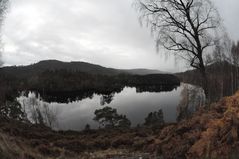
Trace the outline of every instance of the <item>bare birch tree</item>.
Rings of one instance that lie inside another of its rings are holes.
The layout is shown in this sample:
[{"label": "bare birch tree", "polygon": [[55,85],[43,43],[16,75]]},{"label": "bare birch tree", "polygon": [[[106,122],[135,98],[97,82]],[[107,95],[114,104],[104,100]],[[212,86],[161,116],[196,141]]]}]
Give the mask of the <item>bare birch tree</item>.
[{"label": "bare birch tree", "polygon": [[204,89],[206,94],[208,93],[207,88],[207,77],[205,67],[205,59],[208,52],[212,52],[215,41],[219,40],[217,32],[218,28],[220,28],[221,24],[220,16],[210,0],[136,0],[136,5],[140,13],[141,22],[151,28],[151,30],[155,38],[157,47],[161,46],[175,55],[180,57],[188,62],[189,62],[190,66],[199,70],[201,74]]}]

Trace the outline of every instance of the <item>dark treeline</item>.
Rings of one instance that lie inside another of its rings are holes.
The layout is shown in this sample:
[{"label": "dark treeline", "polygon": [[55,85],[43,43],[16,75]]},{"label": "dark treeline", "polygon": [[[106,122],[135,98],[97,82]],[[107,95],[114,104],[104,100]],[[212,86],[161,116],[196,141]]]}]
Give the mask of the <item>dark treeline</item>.
[{"label": "dark treeline", "polygon": [[28,78],[24,79],[17,79],[17,82],[20,83],[20,87],[19,90],[27,89],[32,90],[51,92],[61,92],[78,91],[76,90],[84,91],[93,90],[100,93],[105,94],[114,91],[120,91],[119,87],[120,88],[125,86],[129,86],[136,87],[134,86],[155,85],[179,85],[180,83],[179,79],[172,75],[163,74],[147,75],[137,75],[121,74],[113,76],[101,75],[94,75],[77,71],[78,72],[74,72],[63,70],[57,70],[53,71],[46,71],[38,75],[32,76]]},{"label": "dark treeline", "polygon": [[167,74],[142,75],[120,74],[112,75],[110,76],[102,74],[92,74],[84,72],[78,71],[74,71],[61,69],[59,70],[47,70],[43,72],[35,73],[29,73],[24,76],[20,76],[16,73],[17,74],[9,74],[0,70],[0,80],[4,81],[4,87],[8,87],[8,91],[11,90],[15,90],[16,92],[23,91],[34,91],[39,92],[46,101],[54,100],[57,96],[61,98],[61,102],[65,101],[70,98],[73,100],[77,98],[81,99],[87,97],[91,96],[95,93],[109,95],[116,92],[120,92],[126,86],[133,87],[137,87],[137,90],[144,90],[146,85],[152,87],[150,91],[165,90],[172,90],[175,86],[180,84],[179,80],[176,76]]}]

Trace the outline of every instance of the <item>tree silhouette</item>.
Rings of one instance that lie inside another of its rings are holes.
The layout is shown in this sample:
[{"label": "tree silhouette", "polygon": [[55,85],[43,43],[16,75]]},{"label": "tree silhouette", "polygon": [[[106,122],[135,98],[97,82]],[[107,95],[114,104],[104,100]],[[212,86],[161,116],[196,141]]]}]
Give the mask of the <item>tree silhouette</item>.
[{"label": "tree silhouette", "polygon": [[166,49],[185,60],[190,64],[190,66],[199,70],[203,79],[203,85],[206,95],[207,93],[207,77],[205,67],[205,59],[207,54],[206,51],[212,52],[209,48],[215,45],[215,41],[219,41],[218,32],[221,25],[220,17],[217,11],[210,0],[137,0],[136,3],[141,14],[140,18],[142,22],[144,22],[150,27],[152,32],[155,37],[157,47],[162,46]]},{"label": "tree silhouette", "polygon": [[120,115],[118,114],[116,109],[109,107],[105,107],[101,109],[97,109],[95,112],[95,117],[92,119],[98,122],[100,127],[109,128],[113,128],[117,127],[122,128],[129,128],[131,124],[131,123],[127,118],[125,115]]},{"label": "tree silhouette", "polygon": [[0,110],[0,115],[1,117],[13,119],[18,120],[25,120],[26,115],[23,111],[20,103],[15,99],[11,100],[8,100],[4,103],[6,104],[1,105]]}]

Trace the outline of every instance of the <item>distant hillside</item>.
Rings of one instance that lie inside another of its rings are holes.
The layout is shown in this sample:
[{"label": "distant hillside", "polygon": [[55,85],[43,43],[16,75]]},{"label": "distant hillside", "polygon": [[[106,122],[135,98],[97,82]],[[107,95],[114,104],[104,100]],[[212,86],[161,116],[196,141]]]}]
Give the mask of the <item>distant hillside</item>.
[{"label": "distant hillside", "polygon": [[78,71],[91,74],[108,75],[116,75],[122,73],[138,75],[159,74],[164,73],[162,72],[157,70],[143,69],[128,69],[123,70],[103,67],[103,66],[92,64],[84,62],[65,62],[54,60],[47,60],[45,61],[41,61],[35,64],[30,65],[26,66],[12,66],[4,67],[0,69],[0,73],[3,72],[8,74],[9,75],[16,75],[16,74],[20,75],[24,77],[30,74],[38,74],[42,72],[47,71],[65,70],[73,72]]},{"label": "distant hillside", "polygon": [[3,72],[9,75],[16,75],[16,74],[20,75],[24,77],[29,75],[30,74],[34,75],[46,71],[50,71],[65,70],[73,72],[78,71],[93,74],[111,75],[115,75],[119,73],[119,71],[115,69],[102,67],[102,66],[92,64],[83,62],[63,62],[55,60],[47,60],[45,61],[41,61],[35,64],[30,65],[26,66],[14,66],[4,67],[0,69],[0,72]]}]

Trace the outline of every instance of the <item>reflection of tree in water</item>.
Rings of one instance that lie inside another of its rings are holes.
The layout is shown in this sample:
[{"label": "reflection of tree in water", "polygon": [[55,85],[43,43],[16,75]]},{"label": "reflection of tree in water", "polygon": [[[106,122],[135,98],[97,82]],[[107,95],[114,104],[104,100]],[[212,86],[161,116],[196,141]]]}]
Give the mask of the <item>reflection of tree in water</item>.
[{"label": "reflection of tree in water", "polygon": [[136,91],[137,93],[148,92],[169,92],[177,88],[179,86],[173,85],[139,85],[141,86],[136,86]]},{"label": "reflection of tree in water", "polygon": [[[88,98],[92,99],[95,94],[100,95],[101,95],[100,103],[101,105],[110,104],[113,100],[113,98],[116,93],[120,93],[126,87],[124,86],[120,86],[122,87],[111,89],[105,89],[104,91],[94,90],[82,91],[84,90],[78,91],[57,91],[53,92],[45,91],[40,91],[37,93],[41,94],[41,98],[45,101],[49,103],[51,102],[64,103],[68,103],[72,102],[77,101]],[[130,86],[136,88],[136,92],[138,93],[147,92],[169,92],[177,88],[179,86],[177,85],[139,85],[135,86]]]},{"label": "reflection of tree in water", "polygon": [[23,97],[19,98],[19,102],[20,102],[22,106],[24,111],[27,115],[28,120],[33,123],[38,124],[42,124],[48,126],[52,128],[57,128],[57,114],[58,114],[57,110],[52,107],[47,103],[43,101],[42,102],[40,95],[36,96],[35,93],[30,93],[29,92],[28,97]]},{"label": "reflection of tree in water", "polygon": [[112,93],[108,95],[102,95],[100,99],[100,103],[102,106],[106,104],[109,104],[113,101],[114,93]]},{"label": "reflection of tree in water", "polygon": [[94,95],[95,92],[91,91],[81,92],[83,91],[72,91],[70,92],[39,92],[37,93],[41,94],[41,98],[45,101],[50,103],[51,102],[64,103],[68,103],[81,100],[87,98],[88,98],[92,99]]},{"label": "reflection of tree in water", "polygon": [[120,93],[123,89],[125,87],[118,87],[120,88],[111,89],[111,88],[103,90],[105,91],[99,90],[89,90],[83,91],[85,90],[69,91],[56,91],[52,92],[46,91],[37,91],[37,93],[41,94],[41,98],[45,101],[49,103],[51,102],[64,103],[68,103],[72,102],[77,101],[88,98],[92,99],[96,93],[98,95],[104,95],[106,99],[107,98],[111,96],[114,96],[115,93]]},{"label": "reflection of tree in water", "polygon": [[177,114],[178,112],[177,119],[179,121],[183,119],[188,118],[191,114],[197,110],[202,106],[205,104],[205,95],[203,89],[199,87],[187,84],[183,84],[183,89],[180,95],[181,95],[181,99],[179,104],[177,108]]}]

